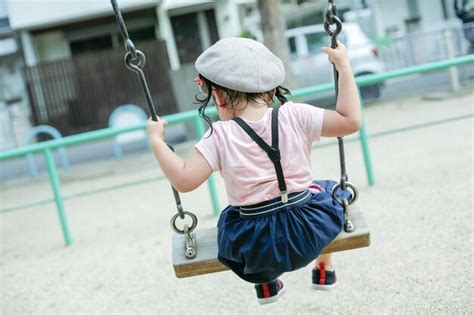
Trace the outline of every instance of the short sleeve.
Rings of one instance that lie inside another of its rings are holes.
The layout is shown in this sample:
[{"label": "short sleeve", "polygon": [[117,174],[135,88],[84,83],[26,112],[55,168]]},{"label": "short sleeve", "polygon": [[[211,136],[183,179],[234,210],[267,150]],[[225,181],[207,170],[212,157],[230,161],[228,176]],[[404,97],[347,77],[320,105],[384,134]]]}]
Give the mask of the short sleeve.
[{"label": "short sleeve", "polygon": [[308,137],[311,142],[318,141],[321,136],[323,123],[324,113],[324,109],[310,105],[301,103],[292,103],[287,105],[290,106],[289,110],[293,112],[295,118],[300,125],[303,131]]},{"label": "short sleeve", "polygon": [[204,157],[207,161],[213,171],[221,171],[220,155],[218,149],[216,136],[216,132],[211,133],[211,129],[209,129],[198,143],[196,143],[195,147]]}]

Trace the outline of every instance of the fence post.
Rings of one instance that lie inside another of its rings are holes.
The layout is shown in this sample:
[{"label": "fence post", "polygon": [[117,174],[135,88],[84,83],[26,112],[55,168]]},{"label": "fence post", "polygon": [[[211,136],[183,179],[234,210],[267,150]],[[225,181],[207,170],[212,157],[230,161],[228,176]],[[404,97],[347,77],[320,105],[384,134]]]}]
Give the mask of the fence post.
[{"label": "fence post", "polygon": [[[375,181],[373,172],[372,163],[369,145],[364,115],[364,103],[362,97],[360,97],[361,109],[362,119],[362,123],[361,127],[359,131],[359,137],[363,153],[364,159],[364,163],[365,165],[367,178],[369,186],[375,186]],[[358,85],[359,92],[360,96],[360,87]]]},{"label": "fence post", "polygon": [[[210,192],[211,199],[214,213],[215,216],[218,216],[221,210],[215,184],[215,179],[213,173],[208,179],[207,181]],[[202,120],[201,120],[200,116],[196,115],[195,118],[195,125],[196,135],[199,140],[203,135],[204,135],[205,131],[204,125]]]},{"label": "fence post", "polygon": [[64,207],[60,184],[54,159],[51,149],[45,149],[44,151],[45,159],[50,180],[59,217],[66,246],[72,245],[72,240]]},{"label": "fence post", "polygon": [[[453,40],[453,35],[451,31],[446,29],[443,33],[444,42],[447,55],[448,59],[452,59],[455,58],[455,52]],[[460,85],[459,74],[458,69],[455,67],[450,67],[449,70],[450,80],[452,91],[455,92],[459,90],[460,89]]]}]

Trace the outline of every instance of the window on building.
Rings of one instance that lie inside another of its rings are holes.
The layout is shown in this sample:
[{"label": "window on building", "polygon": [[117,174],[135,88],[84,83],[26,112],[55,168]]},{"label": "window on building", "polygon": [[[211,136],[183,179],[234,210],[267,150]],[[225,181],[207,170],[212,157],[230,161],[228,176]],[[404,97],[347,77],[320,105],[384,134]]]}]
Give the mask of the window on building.
[{"label": "window on building", "polygon": [[6,32],[10,30],[11,30],[8,17],[0,18],[0,31],[2,32]]},{"label": "window on building", "polygon": [[290,59],[293,60],[297,59],[298,55],[297,57],[296,42],[296,37],[290,37],[288,40],[289,47],[290,51]]},{"label": "window on building", "polygon": [[70,42],[70,46],[72,54],[77,54],[87,52],[99,51],[103,50],[112,49],[113,46],[111,34],[106,34],[108,35],[103,35],[91,38],[77,40]]},{"label": "window on building", "polygon": [[[305,34],[306,40],[307,40],[308,48],[309,53],[316,54],[321,53],[321,48],[329,46],[331,42],[331,38],[324,32],[316,32],[318,33],[313,33]],[[343,44],[347,44],[347,40],[345,35],[342,33],[338,35],[338,40],[342,42]]]},{"label": "window on building", "polygon": [[211,44],[212,44],[216,43],[219,39],[218,29],[215,16],[215,11],[213,10],[206,10],[205,13],[209,30],[210,34]]},{"label": "window on building", "polygon": [[197,13],[190,13],[192,14],[187,14],[175,16],[171,17],[171,22],[180,61],[181,64],[188,63],[193,63],[202,51],[202,48],[197,18]]},{"label": "window on building", "polygon": [[308,46],[308,51],[311,53],[319,53],[321,52],[321,48],[328,45],[329,41],[328,36],[326,33],[320,32],[316,32],[318,33],[313,33],[305,34]]},{"label": "window on building", "polygon": [[155,27],[153,26],[149,26],[149,27],[133,30],[131,30],[127,33],[129,33],[129,37],[133,40],[134,43],[154,41],[156,40]]}]

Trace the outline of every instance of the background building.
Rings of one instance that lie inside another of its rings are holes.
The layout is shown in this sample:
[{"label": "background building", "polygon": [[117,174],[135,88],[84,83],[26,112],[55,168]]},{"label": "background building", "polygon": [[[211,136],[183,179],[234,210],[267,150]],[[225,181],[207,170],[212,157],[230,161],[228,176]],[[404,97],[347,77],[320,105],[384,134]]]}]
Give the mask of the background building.
[{"label": "background building", "polygon": [[[125,103],[143,104],[140,90],[136,85],[134,74],[125,69],[123,62],[124,51],[121,37],[109,1],[68,1],[51,3],[45,0],[33,1],[3,1],[11,25],[20,39],[25,64],[24,79],[30,102],[22,106],[30,117],[32,125],[43,124],[53,125],[65,135],[100,128],[107,127],[107,118],[115,107]],[[183,110],[192,99],[188,93],[183,96],[183,84],[192,85],[186,65],[191,64],[202,51],[220,38],[241,35],[240,10],[250,1],[136,1],[124,0],[119,2],[130,36],[137,47],[147,54],[148,65],[145,70],[160,113],[165,114]]]},{"label": "background building", "polygon": [[[29,127],[27,110],[28,106],[28,97],[26,93],[22,72],[23,66],[21,51],[17,35],[10,26],[7,8],[5,0],[0,0],[0,150],[4,150],[13,148],[21,144],[21,139]],[[17,125],[12,122],[22,122]]]},{"label": "background building", "polygon": [[[24,144],[25,133],[32,125],[45,124],[54,126],[65,135],[106,127],[109,115],[119,105],[133,103],[146,108],[134,74],[126,69],[123,63],[124,47],[109,1],[57,1],[53,3],[47,0],[0,0],[0,116],[1,122],[0,151]],[[136,46],[145,52],[148,65],[144,68],[159,113],[164,114],[194,108],[192,101],[196,90],[192,80],[196,74],[193,65],[194,60],[205,49],[220,38],[235,36],[247,36],[262,40],[260,28],[260,16],[254,0],[120,0],[119,3],[131,37]],[[434,0],[430,1],[412,0],[393,1],[385,0],[336,0],[339,13],[345,21],[358,23],[378,46],[387,70],[446,58],[444,30],[450,30],[455,55],[463,54],[467,49],[460,22],[454,14],[452,0]],[[323,14],[327,1],[282,0],[282,10],[289,28],[322,23]]]}]

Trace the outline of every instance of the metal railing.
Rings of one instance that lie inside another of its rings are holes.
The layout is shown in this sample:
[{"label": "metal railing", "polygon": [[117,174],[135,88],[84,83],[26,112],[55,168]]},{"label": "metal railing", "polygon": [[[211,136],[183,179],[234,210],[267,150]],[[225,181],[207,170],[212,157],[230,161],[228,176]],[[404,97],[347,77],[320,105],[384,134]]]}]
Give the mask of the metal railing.
[{"label": "metal railing", "polygon": [[469,49],[470,43],[467,34],[474,32],[474,23],[470,23],[462,25],[455,23],[444,23],[435,27],[430,30],[426,30],[399,34],[388,35],[382,38],[376,39],[380,59],[384,64],[386,70],[391,70],[409,67],[430,62],[440,61],[448,58],[466,55],[470,53]]},{"label": "metal railing", "polygon": [[[0,153],[0,161],[21,157],[33,153],[43,153],[45,158],[47,168],[56,206],[60,220],[64,238],[66,245],[71,245],[72,241],[63,200],[60,182],[52,151],[57,148],[71,146],[113,137],[119,134],[144,129],[146,124],[142,123],[134,126],[119,128],[110,128],[93,131],[39,143]],[[368,75],[355,78],[358,88],[391,79],[408,76],[415,74],[421,74],[443,70],[448,68],[470,64],[474,64],[474,54],[453,59],[436,62],[388,72],[381,74]],[[197,137],[201,138],[206,130],[203,121],[199,116],[196,110],[161,116],[171,124],[192,121],[195,125],[196,133]],[[375,185],[375,178],[373,172],[365,121],[363,120],[362,126],[359,132],[359,138],[363,153],[367,178],[369,186]],[[334,89],[334,83],[330,83],[321,85],[297,90],[292,94],[291,98],[295,98],[322,93]],[[218,198],[215,186],[214,178],[211,176],[207,182],[209,187],[211,200],[215,214],[219,213],[220,210]],[[207,110],[207,115],[217,115],[215,107],[212,107]]]}]

